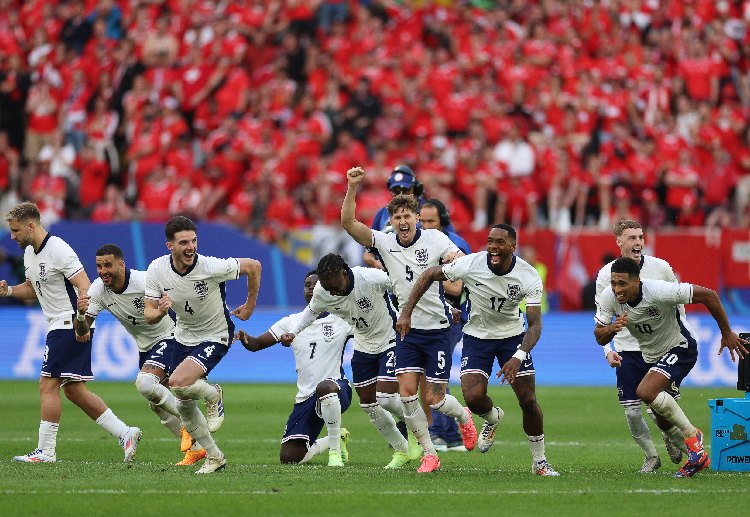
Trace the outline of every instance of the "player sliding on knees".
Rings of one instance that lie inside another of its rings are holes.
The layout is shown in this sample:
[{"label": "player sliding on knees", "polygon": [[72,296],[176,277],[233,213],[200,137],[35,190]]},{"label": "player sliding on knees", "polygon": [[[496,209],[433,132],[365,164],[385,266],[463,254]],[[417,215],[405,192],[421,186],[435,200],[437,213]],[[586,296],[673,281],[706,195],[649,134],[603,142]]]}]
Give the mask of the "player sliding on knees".
[{"label": "player sliding on knees", "polygon": [[601,294],[595,319],[594,335],[600,345],[605,346],[625,327],[638,342],[643,358],[650,368],[636,389],[636,395],[659,415],[680,430],[688,450],[688,459],[674,477],[691,477],[710,465],[710,460],[703,446],[703,433],[690,422],[678,403],[669,392],[671,385],[678,389],[680,384],[696,364],[698,353],[697,337],[684,322],[685,315],[678,310],[681,304],[702,303],[717,323],[721,332],[720,355],[727,347],[734,362],[735,356],[744,357],[750,344],[732,331],[726,313],[716,292],[698,285],[640,278],[640,265],[629,257],[620,257],[611,265],[611,289],[604,290]]},{"label": "player sliding on knees", "polygon": [[[516,230],[505,223],[492,226],[488,236],[487,251],[466,255],[442,266],[434,266],[426,270],[418,280],[402,310],[395,330],[402,336],[410,334],[412,311],[435,281],[462,280],[469,292],[470,306],[469,320],[464,327],[463,353],[461,369],[461,384],[464,397],[470,409],[485,420],[478,439],[479,452],[487,452],[494,442],[496,430],[504,415],[503,409],[494,406],[492,399],[487,395],[488,380],[496,357],[501,368],[497,375],[503,382],[508,381],[515,393],[523,414],[523,428],[527,435],[533,460],[531,472],[543,476],[555,476],[559,475],[546,460],[542,412],[536,400],[535,387],[535,371],[530,353],[540,338],[542,326],[541,303],[543,292],[542,280],[535,268],[515,255],[516,243]],[[528,328],[524,331],[524,318],[519,306],[525,298]]]},{"label": "player sliding on knees", "polygon": [[[261,266],[257,260],[246,258],[221,259],[198,254],[196,226],[190,219],[177,215],[166,223],[165,232],[170,253],[151,262],[146,274],[144,319],[151,325],[158,324],[172,309],[176,315],[175,339],[179,344],[172,358],[173,369],[168,382],[178,400],[177,409],[187,432],[206,449],[206,460],[197,473],[202,474],[215,472],[226,467],[226,460],[210,433],[217,431],[224,420],[223,394],[220,385],[209,385],[205,378],[227,353],[234,336],[234,327],[225,299],[225,282],[247,275],[247,301],[231,313],[243,321],[248,319],[255,308],[260,284]],[[195,401],[205,399],[207,417],[203,416]]]},{"label": "player sliding on knees", "polygon": [[[293,338],[288,331],[298,328],[298,321],[304,317],[302,313],[296,313],[281,319],[257,339],[240,329],[236,337],[248,351],[255,352],[271,347],[282,340],[282,335],[287,337],[285,346],[292,346],[298,378],[298,389],[293,410],[289,417],[283,434],[280,452],[280,462],[286,464],[305,463],[323,452],[328,451],[328,466],[341,467],[348,459],[347,443],[350,435],[345,428],[341,428],[341,416],[351,404],[352,391],[348,381],[344,376],[342,365],[344,349],[353,329],[347,322],[332,314],[326,314],[316,318]],[[311,300],[318,276],[316,271],[310,271],[305,277],[303,295],[307,302]],[[324,425],[328,433],[326,437],[317,439]]]},{"label": "player sliding on knees", "polygon": [[281,336],[282,342],[289,343],[301,331],[317,320],[321,313],[331,313],[352,324],[354,336],[354,354],[351,362],[354,386],[360,399],[360,405],[378,432],[394,449],[393,458],[386,468],[392,469],[404,467],[409,461],[421,458],[421,451],[415,441],[409,454],[409,443],[398,430],[394,416],[403,419],[403,405],[398,395],[398,385],[395,374],[396,360],[396,339],[393,327],[395,314],[387,294],[391,287],[387,273],[374,268],[356,267],[350,268],[340,255],[328,254],[318,262],[318,280],[308,304],[288,334]]},{"label": "player sliding on knees", "polygon": [[145,272],[126,268],[122,251],[116,244],[104,244],[96,253],[96,265],[98,277],[92,284],[87,295],[79,296],[77,305],[78,311],[74,327],[79,336],[87,335],[100,312],[107,310],[117,319],[134,339],[139,350],[139,371],[135,383],[137,389],[149,403],[151,410],[159,417],[162,424],[178,438],[187,438],[187,446],[183,450],[186,457],[176,465],[192,465],[206,456],[205,450],[191,440],[182,426],[177,407],[177,401],[166,385],[171,368],[171,358],[178,344],[174,339],[174,321],[170,318],[164,318],[155,325],[148,325],[144,318]]},{"label": "player sliding on knees", "polygon": [[[425,453],[417,473],[426,473],[439,470],[440,462],[429,434],[427,416],[422,408],[417,394],[420,376],[425,374],[428,389],[425,397],[431,408],[458,420],[466,449],[471,451],[476,445],[477,435],[469,409],[462,407],[458,400],[446,392],[451,369],[450,309],[436,284],[427,293],[416,307],[414,330],[403,339],[397,338],[396,349],[396,371],[406,424],[420,443]],[[394,234],[372,230],[355,218],[357,185],[364,179],[365,171],[357,166],[347,171],[348,186],[341,212],[341,225],[358,244],[376,249],[381,257],[399,305],[404,305],[413,285],[427,268],[453,259],[463,254],[443,232],[433,229],[417,229],[418,215],[418,200],[412,195],[396,195],[387,206]]]}]

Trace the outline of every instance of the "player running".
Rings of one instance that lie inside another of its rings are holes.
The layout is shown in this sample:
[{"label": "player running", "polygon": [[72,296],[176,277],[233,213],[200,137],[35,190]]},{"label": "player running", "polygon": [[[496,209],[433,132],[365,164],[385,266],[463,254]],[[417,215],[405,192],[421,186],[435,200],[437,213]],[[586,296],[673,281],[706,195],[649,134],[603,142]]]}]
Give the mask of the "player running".
[{"label": "player running", "polygon": [[[166,222],[165,231],[169,254],[156,259],[149,265],[146,275],[144,319],[150,324],[158,324],[172,309],[176,315],[175,338],[179,344],[171,362],[175,366],[170,376],[169,384],[178,400],[176,407],[187,432],[206,449],[206,460],[197,473],[202,474],[214,472],[226,467],[226,460],[210,433],[218,430],[224,418],[223,396],[220,385],[209,385],[204,379],[226,354],[234,337],[234,324],[227,308],[225,282],[247,274],[247,301],[231,313],[244,321],[248,319],[255,308],[260,284],[261,266],[257,260],[246,258],[221,259],[198,254],[196,226],[189,218],[177,216]],[[206,417],[200,412],[196,400],[206,400]]]},{"label": "player running", "polygon": [[[168,430],[178,438],[182,438],[184,432],[179,416],[176,399],[165,384],[171,369],[171,357],[178,345],[174,338],[174,321],[170,318],[164,318],[155,325],[148,325],[144,318],[144,308],[145,272],[126,268],[122,251],[116,244],[106,244],[96,251],[96,265],[99,278],[92,283],[87,296],[79,296],[78,301],[78,316],[75,322],[75,330],[79,336],[87,335],[100,311],[108,310],[117,319],[134,339],[139,350],[139,372],[136,378],[135,385],[141,395],[149,401],[149,406]],[[205,450],[193,443],[189,436],[184,459],[176,465],[192,465],[206,456]]]}]

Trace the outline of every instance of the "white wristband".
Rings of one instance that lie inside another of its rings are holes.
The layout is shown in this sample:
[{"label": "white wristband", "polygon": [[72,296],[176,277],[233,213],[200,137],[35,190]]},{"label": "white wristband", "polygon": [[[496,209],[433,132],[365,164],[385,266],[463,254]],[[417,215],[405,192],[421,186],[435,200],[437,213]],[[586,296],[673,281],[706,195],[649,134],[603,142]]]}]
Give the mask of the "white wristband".
[{"label": "white wristband", "polygon": [[8,297],[12,296],[13,289],[12,286],[8,285],[7,288],[6,295],[4,296]]},{"label": "white wristband", "polygon": [[528,356],[529,355],[525,352],[519,349],[514,353],[512,357],[513,357],[519,360],[519,361],[523,361],[527,360]]},{"label": "white wristband", "polygon": [[85,314],[81,314],[80,312],[77,312],[76,317],[77,320],[83,322],[85,321]]}]

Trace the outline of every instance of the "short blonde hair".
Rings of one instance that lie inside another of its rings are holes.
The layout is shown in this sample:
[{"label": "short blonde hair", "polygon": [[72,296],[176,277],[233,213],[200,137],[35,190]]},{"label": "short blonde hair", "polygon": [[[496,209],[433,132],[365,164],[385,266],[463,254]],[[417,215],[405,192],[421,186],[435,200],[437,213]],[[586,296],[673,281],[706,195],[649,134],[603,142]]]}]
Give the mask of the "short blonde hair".
[{"label": "short blonde hair", "polygon": [[618,237],[622,236],[624,229],[642,229],[642,226],[636,220],[624,219],[626,220],[621,220],[615,223],[613,230],[614,235]]},{"label": "short blonde hair", "polygon": [[40,212],[36,204],[32,202],[26,201],[17,205],[6,214],[5,219],[7,222],[14,221],[23,221],[32,220],[37,223],[41,223],[41,217]]}]

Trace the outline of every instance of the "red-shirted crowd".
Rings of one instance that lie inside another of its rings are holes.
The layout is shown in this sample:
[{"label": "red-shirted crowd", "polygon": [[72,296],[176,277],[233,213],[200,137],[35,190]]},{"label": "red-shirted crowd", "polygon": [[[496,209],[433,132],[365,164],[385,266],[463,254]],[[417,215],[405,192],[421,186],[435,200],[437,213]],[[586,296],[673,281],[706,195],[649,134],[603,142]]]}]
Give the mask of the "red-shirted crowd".
[{"label": "red-shirted crowd", "polygon": [[269,239],[286,229],[336,222],[346,185],[344,172],[355,163],[367,167],[370,179],[358,198],[359,217],[366,221],[390,199],[384,181],[395,164],[410,164],[431,196],[444,200],[457,230],[479,230],[496,221],[566,230],[572,225],[609,225],[619,217],[635,217],[648,226],[750,226],[750,28],[750,0],[542,0],[538,1],[248,0],[0,0],[0,184],[3,194],[37,201],[46,218],[81,217],[102,221],[130,219],[161,220],[174,213],[225,221]]}]

